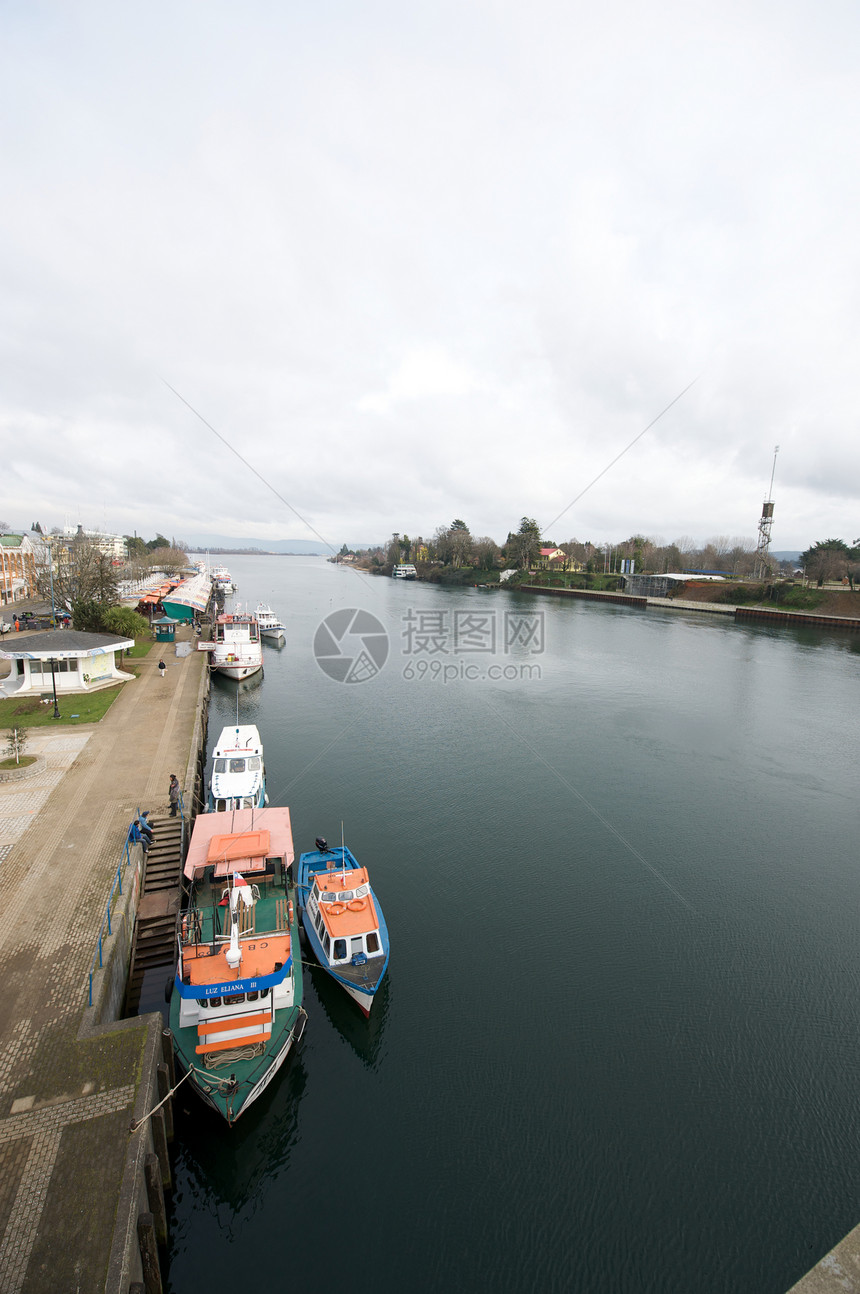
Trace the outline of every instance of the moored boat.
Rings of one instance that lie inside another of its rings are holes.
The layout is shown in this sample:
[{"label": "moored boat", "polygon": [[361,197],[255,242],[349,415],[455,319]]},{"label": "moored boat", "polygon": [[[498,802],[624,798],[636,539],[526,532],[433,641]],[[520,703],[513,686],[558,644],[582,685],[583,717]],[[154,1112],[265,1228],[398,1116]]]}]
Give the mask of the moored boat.
[{"label": "moored boat", "polygon": [[215,622],[212,642],[198,643],[198,649],[208,651],[210,655],[210,668],[236,679],[243,679],[262,668],[262,651],[258,623],[253,615],[246,613],[229,614],[225,613],[218,616]]},{"label": "moored boat", "polygon": [[415,565],[406,563],[407,564],[399,564],[395,565],[392,571],[392,577],[396,579],[402,579],[411,580],[417,578],[417,571]]},{"label": "moored boat", "polygon": [[201,1098],[232,1124],[267,1087],[303,1034],[307,1016],[302,1005],[302,972],[295,890],[290,873],[294,857],[289,808],[283,807],[198,815],[183,870],[191,893],[181,920],[177,967],[169,1009],[176,1056]]},{"label": "moored boat", "polygon": [[214,751],[213,767],[207,806],[209,812],[225,812],[234,809],[264,807],[267,801],[262,740],[256,725],[234,725],[223,728]]},{"label": "moored boat", "polygon": [[258,603],[255,613],[259,626],[261,637],[270,638],[277,641],[283,641],[285,637],[285,627],[268,604]]},{"label": "moored boat", "polygon": [[230,594],[234,592],[236,587],[228,570],[223,565],[213,566],[211,573],[211,577],[214,587],[225,594]]},{"label": "moored boat", "polygon": [[301,920],[309,944],[318,962],[361,1008],[365,1015],[369,1014],[386,972],[389,959],[389,938],[381,907],[370,885],[368,873],[345,846],[328,849],[325,840],[317,839],[317,850],[300,854],[298,873],[298,891]]}]

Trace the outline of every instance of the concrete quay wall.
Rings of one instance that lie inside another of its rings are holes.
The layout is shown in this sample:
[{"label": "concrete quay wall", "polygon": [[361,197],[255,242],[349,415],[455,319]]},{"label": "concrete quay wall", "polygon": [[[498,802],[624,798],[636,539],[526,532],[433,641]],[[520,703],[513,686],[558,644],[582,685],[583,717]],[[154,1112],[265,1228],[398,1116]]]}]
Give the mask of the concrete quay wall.
[{"label": "concrete quay wall", "polygon": [[[159,1183],[169,1183],[166,1106],[148,1119],[166,1087],[162,1016],[120,1020],[139,888],[137,859],[124,863],[127,825],[139,807],[165,813],[169,772],[180,774],[188,808],[195,802],[205,753],[204,725],[208,678],[204,655],[167,656],[167,675],[160,679],[155,647],[99,724],[77,741],[76,756],[34,805],[20,835],[0,853],[0,878],[4,886],[4,943],[0,950],[0,971],[5,987],[0,1006],[0,1294],[38,1294],[73,1288],[81,1294],[122,1294],[145,1277],[138,1234],[141,1219],[158,1212]],[[121,859],[123,892],[111,902],[111,936],[102,936],[102,968],[95,971],[89,1007],[89,975],[111,888]]]}]

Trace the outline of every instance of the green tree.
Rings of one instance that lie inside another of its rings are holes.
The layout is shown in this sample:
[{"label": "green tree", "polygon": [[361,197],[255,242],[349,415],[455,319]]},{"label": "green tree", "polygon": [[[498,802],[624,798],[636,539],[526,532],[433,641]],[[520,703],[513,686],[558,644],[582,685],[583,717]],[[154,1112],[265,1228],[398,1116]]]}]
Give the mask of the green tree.
[{"label": "green tree", "polygon": [[141,537],[125,535],[126,548],[129,559],[142,558],[148,551],[146,543]]},{"label": "green tree", "polygon": [[5,753],[10,760],[14,759],[16,764],[20,763],[20,759],[24,754],[29,735],[27,729],[19,726],[10,729],[7,734],[7,740],[5,748]]},{"label": "green tree", "polygon": [[853,570],[854,552],[842,539],[828,539],[824,541],[818,541],[800,555],[800,562],[809,580],[815,580],[819,585],[828,580],[840,579],[847,574],[850,564]]},{"label": "green tree", "polygon": [[527,569],[536,563],[540,554],[541,540],[540,528],[535,520],[524,516],[521,520],[520,527],[516,534],[509,533],[505,548],[506,557],[517,565],[518,569]]},{"label": "green tree", "polygon": [[138,639],[149,634],[149,624],[144,617],[130,608],[117,605],[109,608],[104,612],[102,619],[103,626],[105,631],[122,637]]},{"label": "green tree", "polygon": [[170,540],[158,533],[154,539],[146,542],[145,547],[148,552],[152,552],[160,548],[171,548]]}]

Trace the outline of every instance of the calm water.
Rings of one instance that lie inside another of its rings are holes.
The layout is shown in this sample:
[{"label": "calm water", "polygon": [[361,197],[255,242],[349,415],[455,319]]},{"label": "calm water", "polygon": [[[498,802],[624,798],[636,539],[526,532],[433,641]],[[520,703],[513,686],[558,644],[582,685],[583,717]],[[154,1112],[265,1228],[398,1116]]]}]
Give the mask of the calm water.
[{"label": "calm water", "polygon": [[[309,1029],[287,1072],[231,1132],[187,1096],[179,1108],[168,1289],[388,1292],[715,1291],[780,1294],[860,1219],[860,1164],[857,1159],[858,1032],[857,699],[860,642],[846,636],[736,626],[727,620],[372,579],[310,558],[229,558],[241,602],[269,601],[290,627],[284,648],[265,648],[265,678],[241,685],[241,719],[259,724],[265,745],[271,803],[290,804],[297,851],[319,834],[345,840],[370,871],[392,935],[391,979],[369,1022],[316,971],[306,977]],[[312,644],[319,621],[340,607],[367,609],[387,626],[392,652],[378,677],[352,685],[333,682],[315,663]],[[235,714],[235,684],[214,683],[209,744]],[[505,612],[521,612],[520,639],[504,653]],[[466,665],[481,673],[505,665],[511,679],[460,678]],[[485,647],[495,627],[497,654],[454,652],[467,641]],[[524,639],[543,612],[543,653]],[[448,661],[449,681],[429,674],[432,660]]]}]

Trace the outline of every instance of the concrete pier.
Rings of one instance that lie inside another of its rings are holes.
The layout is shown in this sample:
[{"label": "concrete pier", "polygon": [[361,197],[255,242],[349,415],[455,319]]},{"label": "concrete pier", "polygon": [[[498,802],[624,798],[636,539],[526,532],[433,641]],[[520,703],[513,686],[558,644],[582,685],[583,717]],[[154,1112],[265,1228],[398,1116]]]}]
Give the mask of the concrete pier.
[{"label": "concrete pier", "polygon": [[[190,804],[196,776],[201,712],[208,683],[205,657],[196,651],[183,658],[168,654],[165,679],[157,671],[157,647],[135,664],[140,676],[127,684],[101,722],[88,728],[38,729],[52,781],[0,784],[0,883],[3,895],[0,952],[0,1207],[0,1294],[56,1294],[57,1290],[125,1294],[132,1282],[145,1280],[138,1237],[141,1216],[151,1214],[145,1166],[158,1151],[148,1114],[158,1101],[158,1067],[164,1063],[161,1016],[119,1021],[139,884],[138,857],[121,870],[123,889],[111,906],[111,933],[102,935],[102,965],[93,976],[91,1007],[89,974],[129,824],[139,808],[166,812],[169,773],[176,772]],[[50,752],[60,750],[63,732],[78,750],[69,768]],[[160,1164],[160,1181],[169,1181],[169,1164]]]}]

